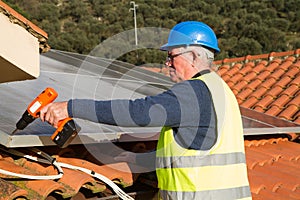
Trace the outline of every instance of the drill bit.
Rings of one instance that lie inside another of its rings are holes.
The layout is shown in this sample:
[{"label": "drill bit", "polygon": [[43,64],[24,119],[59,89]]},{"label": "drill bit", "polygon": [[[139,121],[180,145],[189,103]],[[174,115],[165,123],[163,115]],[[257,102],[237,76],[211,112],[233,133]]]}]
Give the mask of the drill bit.
[{"label": "drill bit", "polygon": [[16,128],[11,134],[12,135],[14,135],[19,129]]}]

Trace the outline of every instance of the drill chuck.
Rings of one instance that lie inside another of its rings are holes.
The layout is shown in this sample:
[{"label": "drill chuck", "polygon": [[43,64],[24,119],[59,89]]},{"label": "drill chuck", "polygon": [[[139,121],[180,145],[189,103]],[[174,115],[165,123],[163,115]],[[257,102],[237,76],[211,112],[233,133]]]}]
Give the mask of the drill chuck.
[{"label": "drill chuck", "polygon": [[34,121],[35,119],[35,117],[34,117],[26,110],[19,121],[16,123],[16,127],[18,130],[22,130],[27,127],[27,125]]}]

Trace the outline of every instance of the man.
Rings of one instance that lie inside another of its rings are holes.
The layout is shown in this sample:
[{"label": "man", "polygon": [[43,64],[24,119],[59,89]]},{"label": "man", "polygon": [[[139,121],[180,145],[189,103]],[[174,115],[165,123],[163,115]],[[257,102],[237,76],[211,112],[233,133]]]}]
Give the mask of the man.
[{"label": "man", "polygon": [[[219,52],[217,39],[212,29],[202,22],[188,21],[177,24],[170,32],[167,44],[162,46],[160,50],[169,51],[166,64],[169,68],[171,80],[177,83],[171,89],[155,96],[149,96],[142,99],[126,100],[99,101],[83,99],[75,99],[64,102],[53,103],[41,111],[41,120],[46,121],[56,127],[59,120],[69,117],[81,118],[101,123],[123,126],[163,126],[157,146],[156,155],[156,171],[161,199],[185,199],[189,200],[196,199],[252,199],[248,183],[243,140],[243,132],[240,111],[235,97],[229,88],[219,76],[211,69],[214,58],[214,54]],[[131,154],[123,155],[131,158],[132,163],[136,160]]]}]

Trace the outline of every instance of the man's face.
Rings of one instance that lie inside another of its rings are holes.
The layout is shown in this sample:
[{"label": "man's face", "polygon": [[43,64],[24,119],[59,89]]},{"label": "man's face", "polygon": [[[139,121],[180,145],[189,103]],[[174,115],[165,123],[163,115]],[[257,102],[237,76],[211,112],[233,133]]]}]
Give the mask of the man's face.
[{"label": "man's face", "polygon": [[168,52],[168,56],[166,61],[165,64],[168,68],[169,66],[169,71],[170,77],[172,81],[177,83],[182,81],[187,80],[191,78],[190,75],[191,67],[192,69],[190,58],[188,57],[192,57],[191,52],[192,51],[186,51],[180,52],[179,49],[172,49],[172,50]]}]

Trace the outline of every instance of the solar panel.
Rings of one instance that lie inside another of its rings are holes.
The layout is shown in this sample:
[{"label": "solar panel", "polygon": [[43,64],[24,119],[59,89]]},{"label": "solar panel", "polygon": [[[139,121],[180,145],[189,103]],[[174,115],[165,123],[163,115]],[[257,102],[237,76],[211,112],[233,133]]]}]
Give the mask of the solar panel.
[{"label": "solar panel", "polygon": [[[154,95],[160,93],[174,84],[168,79],[170,78],[163,75],[145,70],[127,63],[61,51],[53,50],[41,55],[40,60],[41,73],[39,79],[5,83],[0,84],[0,94],[1,98],[0,111],[0,143],[7,147],[44,146],[55,144],[49,139],[55,130],[52,126],[37,119],[23,130],[18,132],[12,136],[10,134],[15,128],[15,124],[20,118],[30,102],[42,91],[47,87],[53,87],[59,94],[57,101],[67,100],[71,98],[109,99],[130,98],[141,98],[147,95]],[[160,127],[142,127],[134,128],[110,126],[79,119],[74,119],[82,128],[78,136],[71,144],[92,143],[98,143],[112,141],[134,141],[157,140],[160,131]],[[249,109],[241,108],[244,130],[244,135],[268,134],[294,132],[300,133],[300,126],[291,122],[266,115]]]}]

